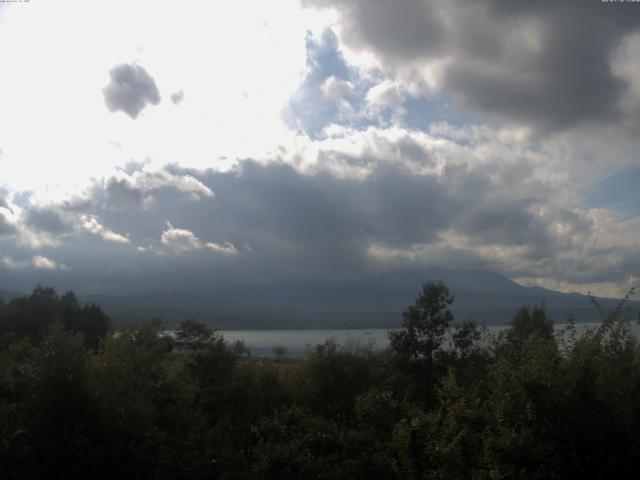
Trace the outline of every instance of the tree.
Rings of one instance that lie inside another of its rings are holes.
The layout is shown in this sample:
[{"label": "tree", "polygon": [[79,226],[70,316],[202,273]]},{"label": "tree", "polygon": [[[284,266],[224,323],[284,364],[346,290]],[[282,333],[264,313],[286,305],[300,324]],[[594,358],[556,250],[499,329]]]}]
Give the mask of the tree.
[{"label": "tree", "polygon": [[521,345],[530,337],[535,335],[547,340],[553,339],[553,322],[548,316],[544,305],[537,305],[532,308],[525,306],[519,309],[511,322],[511,327],[506,334],[506,338],[509,343],[515,345]]},{"label": "tree", "polygon": [[250,354],[250,350],[246,345],[245,341],[241,339],[237,339],[232,343],[230,347],[230,351],[235,355],[239,357],[245,355],[245,353],[248,357]]},{"label": "tree", "polygon": [[413,395],[422,399],[427,404],[434,400],[433,391],[438,372],[443,373],[447,370],[441,365],[436,365],[438,359],[443,356],[442,344],[453,320],[453,315],[449,308],[454,299],[445,284],[439,281],[423,283],[422,290],[414,304],[409,306],[403,313],[402,329],[398,331],[391,331],[389,335],[391,348],[395,352],[398,370],[403,371],[411,377],[410,388],[414,389]]},{"label": "tree", "polygon": [[12,299],[7,305],[0,310],[0,334],[9,334],[18,338],[26,337],[34,343],[40,343],[45,339],[55,323],[59,321],[64,329],[76,333],[81,333],[87,346],[95,351],[101,340],[105,338],[110,328],[110,320],[97,305],[92,304],[81,307],[74,293],[70,291],[59,297],[54,289],[37,286],[30,296]]},{"label": "tree", "polygon": [[453,315],[448,307],[453,303],[454,298],[444,283],[438,281],[424,283],[420,294],[416,299],[414,305],[409,306],[403,313],[402,331],[390,332],[390,339],[393,350],[399,354],[410,358],[427,360],[432,359],[434,354],[441,346],[444,340],[444,336],[453,320]]},{"label": "tree", "polygon": [[91,433],[97,423],[96,407],[91,394],[89,381],[90,371],[90,360],[81,334],[64,331],[62,324],[58,323],[53,326],[51,334],[44,339],[37,352],[34,367],[34,379],[33,392],[28,402],[30,417],[27,429],[32,435],[43,455],[39,460],[42,468],[47,470],[54,478],[74,478],[73,471],[80,462],[88,465],[91,461],[89,452],[93,451]]},{"label": "tree", "polygon": [[348,351],[337,343],[335,339],[328,339],[324,344],[318,345],[308,353],[297,372],[294,390],[302,404],[306,405],[311,411],[324,417],[331,418],[342,423],[350,423],[355,419],[354,410],[356,398],[372,386],[375,377],[374,362],[367,356]]},{"label": "tree", "polygon": [[178,345],[191,351],[191,353],[195,353],[201,350],[215,340],[216,334],[214,330],[202,323],[198,322],[193,319],[187,319],[181,323],[179,328],[176,332],[176,340]]},{"label": "tree", "polygon": [[99,343],[106,338],[108,333],[111,328],[111,322],[109,318],[98,305],[91,303],[83,307],[80,312],[81,323],[77,331],[83,334],[86,345],[94,350],[98,348]]},{"label": "tree", "polygon": [[[197,396],[201,406],[214,424],[226,407],[228,402],[231,375],[237,358],[235,354],[229,350],[224,338],[207,327],[192,320],[183,321],[183,328],[179,331],[178,338],[186,339],[186,345],[194,352],[187,360],[187,367],[197,386],[198,390]],[[193,335],[186,335],[189,331]]]},{"label": "tree", "polygon": [[470,320],[468,320],[457,326],[455,331],[452,336],[452,341],[456,351],[460,358],[466,358],[472,354],[477,347],[477,345],[482,335],[475,322]]},{"label": "tree", "polygon": [[276,361],[280,361],[281,358],[285,356],[288,353],[287,348],[281,345],[275,345],[272,349],[273,354],[276,356]]}]

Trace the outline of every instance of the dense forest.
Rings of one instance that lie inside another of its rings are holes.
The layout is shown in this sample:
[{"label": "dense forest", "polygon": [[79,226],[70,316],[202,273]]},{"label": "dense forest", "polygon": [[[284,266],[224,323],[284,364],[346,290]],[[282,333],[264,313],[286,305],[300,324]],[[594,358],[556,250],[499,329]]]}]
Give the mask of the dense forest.
[{"label": "dense forest", "polygon": [[106,315],[95,305],[80,306],[73,292],[59,296],[54,290],[39,287],[29,296],[0,304],[0,478],[309,479],[399,479],[634,478],[640,466],[640,349],[631,331],[632,314],[622,301],[614,311],[601,311],[599,327],[579,333],[572,319],[557,331],[543,306],[526,306],[515,312],[510,327],[494,338],[471,322],[457,324],[450,310],[454,298],[442,282],[425,282],[415,301],[401,314],[402,328],[390,332],[390,348],[381,352],[362,345],[341,346],[332,340],[312,348],[301,358],[253,358],[203,324],[187,319],[173,337],[164,335],[160,324],[151,321],[135,328],[113,330]]}]

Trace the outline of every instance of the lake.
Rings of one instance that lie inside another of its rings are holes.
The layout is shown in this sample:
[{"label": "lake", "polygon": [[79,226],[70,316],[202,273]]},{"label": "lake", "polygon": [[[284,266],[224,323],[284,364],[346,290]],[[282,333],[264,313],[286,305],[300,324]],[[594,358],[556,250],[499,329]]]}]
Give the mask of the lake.
[{"label": "lake", "polygon": [[[285,347],[288,356],[301,356],[307,347],[321,344],[330,339],[335,339],[338,344],[343,345],[358,343],[364,345],[372,344],[374,350],[385,349],[389,344],[388,329],[327,329],[325,330],[219,330],[218,333],[222,334],[227,341],[231,343],[237,340],[242,340],[253,356],[274,356],[273,347],[278,346]],[[597,327],[600,323],[577,323],[575,328],[578,332]],[[507,326],[488,326],[487,331],[495,336]],[[640,335],[640,326],[632,322],[632,329],[636,335]],[[565,328],[565,324],[555,324],[556,331]]]},{"label": "lake", "polygon": [[298,356],[304,353],[307,346],[319,345],[332,338],[336,340],[340,345],[345,345],[351,342],[358,342],[364,345],[372,343],[374,349],[382,349],[388,346],[387,329],[372,329],[368,330],[356,329],[329,329],[325,330],[219,330],[218,333],[222,334],[229,343],[242,339],[252,355],[259,356],[275,356],[272,350],[275,345],[286,348],[287,355]]}]

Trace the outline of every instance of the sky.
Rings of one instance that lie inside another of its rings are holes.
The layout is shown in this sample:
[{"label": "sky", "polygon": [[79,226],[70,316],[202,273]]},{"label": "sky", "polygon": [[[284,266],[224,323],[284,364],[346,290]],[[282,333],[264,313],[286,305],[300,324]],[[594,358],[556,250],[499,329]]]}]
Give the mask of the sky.
[{"label": "sky", "polygon": [[0,4],[0,288],[28,290],[38,283],[85,293],[120,293],[178,289],[207,289],[219,284],[250,285],[278,281],[332,281],[377,272],[398,272],[432,267],[496,271],[523,285],[620,297],[640,279],[640,2],[610,3],[598,0],[510,2],[493,1],[335,0],[120,2],[32,0]]}]

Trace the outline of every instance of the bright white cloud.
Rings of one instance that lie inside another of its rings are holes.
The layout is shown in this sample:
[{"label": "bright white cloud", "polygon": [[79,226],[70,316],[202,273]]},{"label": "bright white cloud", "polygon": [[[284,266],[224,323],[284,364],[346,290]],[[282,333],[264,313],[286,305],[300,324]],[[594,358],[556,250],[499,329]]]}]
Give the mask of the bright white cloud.
[{"label": "bright white cloud", "polygon": [[47,270],[70,270],[70,267],[59,263],[44,256],[40,255],[37,255],[32,258],[32,264],[36,269]]},{"label": "bright white cloud", "polygon": [[214,196],[214,192],[208,187],[191,175],[176,175],[164,170],[156,171],[145,171],[133,173],[132,181],[133,186],[142,190],[147,191],[166,187],[170,187],[182,192],[192,194],[196,199],[201,196],[210,197]]},{"label": "bright white cloud", "polygon": [[212,242],[203,242],[190,230],[172,227],[171,223],[167,222],[167,229],[162,232],[161,239],[161,244],[170,251],[178,254],[206,250],[212,251],[218,253],[234,255],[237,253],[237,248],[232,244],[226,241],[223,245]]},{"label": "bright white cloud", "polygon": [[231,255],[237,254],[237,250],[235,246],[229,242],[225,242],[224,244],[219,244],[211,242],[204,243],[204,248],[216,252]]},{"label": "bright white cloud", "polygon": [[82,225],[85,230],[93,234],[98,236],[104,240],[110,242],[127,244],[131,241],[125,236],[112,231],[103,226],[96,218],[84,215],[82,218]]}]

